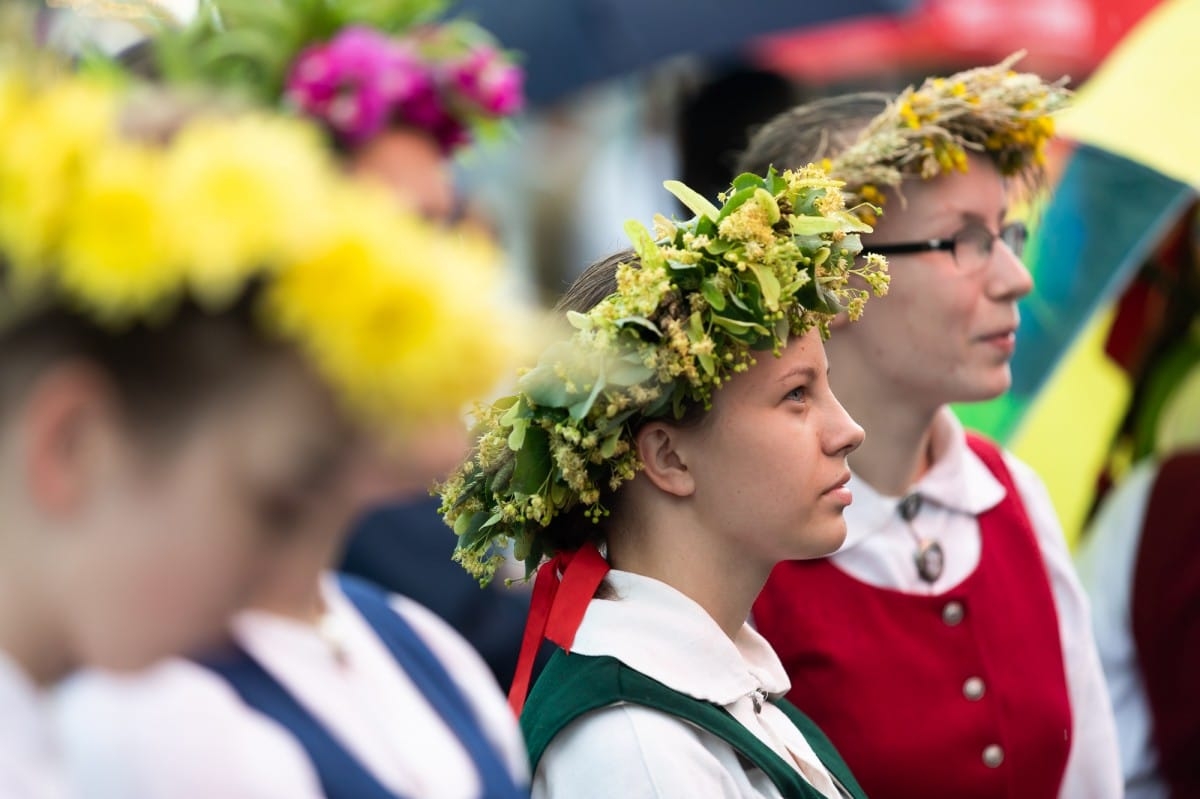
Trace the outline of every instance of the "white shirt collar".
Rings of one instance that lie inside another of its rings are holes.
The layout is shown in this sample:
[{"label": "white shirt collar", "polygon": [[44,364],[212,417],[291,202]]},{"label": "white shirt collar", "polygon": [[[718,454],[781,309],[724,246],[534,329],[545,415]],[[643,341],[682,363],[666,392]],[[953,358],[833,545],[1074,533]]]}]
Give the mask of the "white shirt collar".
[{"label": "white shirt collar", "polygon": [[40,690],[17,663],[0,650],[0,795],[29,797],[33,799],[44,799],[66,795],[61,776],[49,720],[53,695]]},{"label": "white shirt collar", "polygon": [[[924,501],[935,503],[953,512],[976,516],[998,505],[1005,497],[1005,489],[968,445],[964,428],[948,407],[943,409],[935,418],[932,426],[931,445],[934,461],[930,468],[908,491],[920,493]],[[839,552],[856,546],[869,536],[885,528],[898,512],[897,507],[903,497],[888,496],[877,491],[853,472],[849,485],[854,501],[845,511],[848,535]]]},{"label": "white shirt collar", "polygon": [[748,625],[743,625],[732,641],[701,606],[682,593],[659,580],[613,569],[605,579],[617,595],[615,599],[592,599],[576,636],[571,651],[586,655],[607,655],[679,692],[706,701],[725,706],[758,690],[772,696],[781,696],[790,689],[790,682],[778,657],[766,640]]}]

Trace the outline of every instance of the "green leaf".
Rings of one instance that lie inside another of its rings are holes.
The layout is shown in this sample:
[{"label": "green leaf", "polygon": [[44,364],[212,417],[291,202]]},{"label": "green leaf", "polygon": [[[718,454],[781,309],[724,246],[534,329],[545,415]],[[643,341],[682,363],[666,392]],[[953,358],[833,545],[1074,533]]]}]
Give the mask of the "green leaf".
[{"label": "green leaf", "polygon": [[766,214],[768,219],[768,224],[773,225],[780,221],[781,216],[779,207],[774,197],[764,189],[759,188],[754,191],[753,197]]},{"label": "green leaf", "polygon": [[663,183],[664,188],[671,193],[686,207],[699,217],[703,217],[715,222],[719,217],[720,211],[708,200],[687,185],[677,180],[668,180]]},{"label": "green leaf", "polygon": [[617,446],[621,437],[622,429],[618,428],[604,439],[599,450],[603,458],[611,458],[615,454]]},{"label": "green leaf", "polygon": [[727,295],[726,294],[728,300],[737,308],[748,313],[752,311],[738,292],[733,292]]},{"label": "green leaf", "polygon": [[[488,518],[486,511],[478,511],[467,517],[460,517],[460,520],[466,518],[467,520],[459,536],[457,548],[467,550],[479,549],[490,537],[484,526]],[[458,523],[455,528],[458,533]]]},{"label": "green leaf", "polygon": [[724,219],[734,212],[742,205],[754,197],[757,191],[762,190],[758,187],[752,186],[737,191],[727,199],[725,203],[720,210],[717,219],[718,222]]},{"label": "green leaf", "polygon": [[720,255],[732,249],[737,244],[727,239],[719,238],[713,238],[704,248],[706,252],[715,255]]},{"label": "green leaf", "polygon": [[767,177],[765,181],[765,187],[772,195],[777,196],[786,190],[788,184],[772,165],[769,169]]},{"label": "green leaf", "polygon": [[532,415],[528,406],[521,402],[521,395],[515,395],[502,398],[493,403],[493,407],[508,409],[502,414],[499,420],[500,424],[506,426],[512,426],[518,418],[530,418]]},{"label": "green leaf", "polygon": [[595,378],[591,392],[582,400],[571,405],[568,410],[570,416],[576,420],[580,420],[586,417],[597,399],[606,386],[606,375],[602,373]]},{"label": "green leaf", "polygon": [[630,316],[616,320],[615,325],[619,327],[624,327],[628,325],[635,325],[643,328],[661,338],[662,332],[654,322],[647,318],[640,316]]},{"label": "green leaf", "polygon": [[800,235],[816,235],[830,233],[844,228],[843,223],[837,219],[823,216],[796,215],[789,218],[790,229],[793,234]]},{"label": "green leaf", "polygon": [[701,293],[713,309],[717,311],[725,310],[726,305],[726,299],[724,294],[718,287],[715,280],[711,278],[705,278],[701,284]]},{"label": "green leaf", "polygon": [[779,301],[781,294],[781,286],[775,274],[768,268],[761,264],[751,262],[747,264],[747,268],[755,275],[762,292],[763,297],[770,309],[778,309]]},{"label": "green leaf", "polygon": [[638,220],[627,220],[624,225],[624,230],[640,260],[644,268],[665,268],[666,260],[659,249],[657,244],[650,232]]},{"label": "green leaf", "polygon": [[513,491],[527,495],[538,493],[545,482],[553,465],[549,445],[549,435],[543,428],[534,426],[529,428],[526,434],[524,444],[517,454],[511,487]]},{"label": "green leaf", "polygon": [[583,331],[590,330],[593,326],[592,321],[587,315],[573,310],[568,310],[565,315],[568,322],[573,328]]},{"label": "green leaf", "polygon": [[609,384],[624,387],[640,384],[654,376],[655,371],[644,364],[635,354],[635,357],[623,357],[608,365],[605,376]]},{"label": "green leaf", "polygon": [[841,224],[841,228],[847,232],[862,233],[869,233],[873,232],[873,227],[864,221],[855,214],[848,211],[840,211],[833,214],[833,218],[838,220]]},{"label": "green leaf", "polygon": [[753,331],[763,335],[769,334],[769,331],[761,325],[755,322],[745,322],[713,314],[712,319],[714,323],[731,333],[738,336],[743,336]]},{"label": "green leaf", "polygon": [[733,179],[731,186],[735,191],[739,191],[748,188],[766,187],[766,183],[762,176],[749,172],[743,172]]},{"label": "green leaf", "polygon": [[507,444],[509,449],[515,451],[519,451],[522,447],[525,438],[526,432],[530,424],[530,420],[523,418],[513,420],[512,429],[507,439]]},{"label": "green leaf", "polygon": [[564,408],[568,406],[569,395],[564,381],[560,379],[551,365],[541,364],[522,376],[518,381],[518,388],[534,403],[539,406]]},{"label": "green leaf", "polygon": [[515,538],[513,546],[514,557],[518,560],[525,561],[531,553],[532,545],[534,537],[532,530],[526,529]]},{"label": "green leaf", "polygon": [[493,493],[503,493],[507,491],[511,484],[512,477],[515,470],[515,456],[506,457],[494,474],[486,484],[486,491]]}]

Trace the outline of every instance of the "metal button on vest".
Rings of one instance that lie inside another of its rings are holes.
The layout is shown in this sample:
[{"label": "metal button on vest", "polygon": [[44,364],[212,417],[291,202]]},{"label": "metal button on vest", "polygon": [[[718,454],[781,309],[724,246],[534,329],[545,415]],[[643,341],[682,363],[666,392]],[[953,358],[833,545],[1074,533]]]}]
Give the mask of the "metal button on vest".
[{"label": "metal button on vest", "polygon": [[963,621],[965,613],[962,603],[957,601],[950,601],[945,604],[943,608],[942,615],[943,622],[949,626],[956,626]]},{"label": "metal button on vest", "polygon": [[970,677],[964,682],[963,689],[963,693],[966,698],[971,701],[977,701],[982,698],[985,692],[985,685],[983,680],[978,677]]},{"label": "metal button on vest", "polygon": [[982,757],[983,763],[990,768],[997,768],[1004,762],[1004,752],[1001,746],[993,744],[988,746],[983,750]]}]

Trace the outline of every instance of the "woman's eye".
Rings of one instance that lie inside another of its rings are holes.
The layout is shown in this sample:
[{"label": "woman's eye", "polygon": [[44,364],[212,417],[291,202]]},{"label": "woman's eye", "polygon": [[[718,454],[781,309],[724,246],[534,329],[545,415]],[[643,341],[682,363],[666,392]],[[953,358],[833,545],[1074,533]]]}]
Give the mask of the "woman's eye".
[{"label": "woman's eye", "polygon": [[807,387],[799,386],[789,391],[785,398],[787,400],[800,402],[805,400],[807,397]]}]

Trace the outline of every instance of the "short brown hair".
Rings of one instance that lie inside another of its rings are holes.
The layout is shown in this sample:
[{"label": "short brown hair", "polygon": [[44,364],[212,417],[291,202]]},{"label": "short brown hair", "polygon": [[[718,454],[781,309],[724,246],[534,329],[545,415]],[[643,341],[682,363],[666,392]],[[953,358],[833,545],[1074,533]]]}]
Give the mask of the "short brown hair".
[{"label": "short brown hair", "polygon": [[862,92],[821,99],[795,107],[771,119],[754,134],[738,162],[738,171],[764,174],[772,166],[779,171],[799,168],[839,154],[853,143],[859,132],[894,99],[889,94],[878,92]]}]

